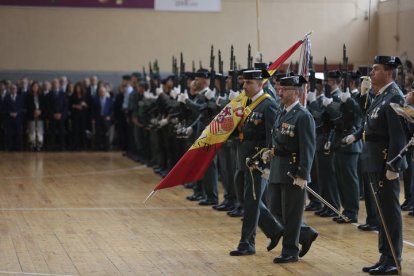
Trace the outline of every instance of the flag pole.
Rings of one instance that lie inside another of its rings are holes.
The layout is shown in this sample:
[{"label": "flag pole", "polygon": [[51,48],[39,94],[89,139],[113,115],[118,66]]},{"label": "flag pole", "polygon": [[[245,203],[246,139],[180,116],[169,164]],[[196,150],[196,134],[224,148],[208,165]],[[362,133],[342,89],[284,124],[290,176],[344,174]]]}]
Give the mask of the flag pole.
[{"label": "flag pole", "polygon": [[146,205],[146,203],[151,197],[152,199],[153,194],[154,196],[156,192],[156,190],[153,190],[147,197],[144,201],[143,204]]},{"label": "flag pole", "polygon": [[259,0],[256,0],[256,12],[257,34],[257,47],[259,54],[261,51],[260,39],[260,35],[259,16],[260,16],[259,13]]}]

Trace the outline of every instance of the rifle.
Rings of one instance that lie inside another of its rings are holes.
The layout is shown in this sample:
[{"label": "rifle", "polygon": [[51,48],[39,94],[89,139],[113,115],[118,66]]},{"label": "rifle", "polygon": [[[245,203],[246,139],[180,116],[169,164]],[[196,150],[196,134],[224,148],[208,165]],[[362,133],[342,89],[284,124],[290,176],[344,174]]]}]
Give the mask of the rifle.
[{"label": "rifle", "polygon": [[343,65],[342,70],[342,75],[344,82],[344,91],[345,93],[348,89],[349,91],[349,84],[348,67],[348,59],[347,52],[345,44],[343,46],[343,57],[342,61]]},{"label": "rifle", "polygon": [[230,71],[232,75],[231,74],[232,89],[234,92],[238,91],[238,72],[236,63],[236,59],[234,55],[234,49],[233,45],[231,45],[231,49],[230,64]]},{"label": "rifle", "polygon": [[185,63],[183,61],[183,55],[181,51],[180,56],[180,89],[180,93],[184,93],[185,89],[187,86],[187,77],[185,73]]},{"label": "rifle", "polygon": [[178,81],[179,83],[178,76],[178,71],[177,60],[173,55],[172,60],[172,70],[174,77],[174,87],[178,87]]},{"label": "rifle", "polygon": [[251,46],[249,43],[248,48],[247,64],[247,68],[249,69],[253,69],[253,65],[252,60],[253,62],[253,57],[251,55]]},{"label": "rifle", "polygon": [[226,81],[224,76],[223,63],[224,63],[221,58],[221,52],[219,49],[218,54],[218,64],[220,76],[219,80],[220,82],[220,95],[223,96],[225,95],[226,91]]},{"label": "rifle", "polygon": [[147,82],[147,76],[145,68],[145,66],[141,67],[143,68],[143,79],[146,84]]},{"label": "rifle", "polygon": [[202,62],[200,59],[199,64],[199,69],[203,69]]},{"label": "rifle", "polygon": [[309,74],[310,90],[311,92],[315,92],[316,86],[316,82],[315,71],[313,65],[313,57],[311,54],[309,61],[309,69],[310,76]]},{"label": "rifle", "polygon": [[214,65],[215,61],[214,50],[213,44],[211,47],[210,58],[210,82],[209,89],[213,91],[215,87],[215,72]]},{"label": "rifle", "polygon": [[150,73],[149,88],[150,92],[155,93],[155,90],[156,88],[153,82],[153,71],[152,66],[150,61],[149,63],[149,75]]},{"label": "rifle", "polygon": [[196,61],[192,60],[192,71],[194,74],[196,70],[195,66],[195,62]]},{"label": "rifle", "polygon": [[326,56],[324,58],[324,93],[327,98],[331,98],[330,87],[329,89],[328,80],[328,68]]}]

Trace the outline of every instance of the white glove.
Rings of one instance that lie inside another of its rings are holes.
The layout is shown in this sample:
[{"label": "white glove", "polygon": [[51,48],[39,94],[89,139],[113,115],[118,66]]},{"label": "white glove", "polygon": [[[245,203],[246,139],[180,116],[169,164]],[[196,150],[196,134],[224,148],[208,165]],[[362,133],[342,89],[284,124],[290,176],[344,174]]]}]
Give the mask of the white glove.
[{"label": "white glove", "polygon": [[348,145],[352,143],[356,140],[355,136],[351,134],[352,135],[349,135],[343,138],[342,141],[342,142],[347,144]]},{"label": "white glove", "polygon": [[349,93],[349,88],[347,88],[347,91],[343,93],[341,93],[339,97],[342,102],[345,103],[351,96],[350,91]]},{"label": "white glove", "polygon": [[265,168],[262,173],[261,178],[266,179],[264,180],[269,180],[270,176],[270,169],[266,168]]},{"label": "white glove", "polygon": [[307,97],[306,98],[309,103],[311,103],[315,101],[316,99],[316,93],[311,91],[307,93]]},{"label": "white glove", "polygon": [[187,93],[180,93],[178,96],[177,101],[185,104],[186,100],[189,98]]},{"label": "white glove", "polygon": [[226,100],[227,99],[227,95],[225,94],[226,95],[222,96],[219,95],[216,100],[216,104],[219,105],[220,105],[220,101],[222,100]]},{"label": "white glove", "polygon": [[230,101],[239,96],[240,93],[237,91],[230,90],[229,96],[228,96]]},{"label": "white glove", "polygon": [[156,95],[159,96],[162,92],[163,94],[163,90],[162,87],[158,87],[160,88],[156,88]]},{"label": "white glove", "polygon": [[158,97],[159,96],[155,95],[148,91],[145,91],[144,94],[144,98],[147,99],[157,99]]},{"label": "white glove", "polygon": [[174,88],[170,93],[170,96],[174,99],[176,99],[179,94],[180,94],[180,90],[178,88]]},{"label": "white glove", "polygon": [[371,88],[371,80],[369,76],[365,76],[361,77],[362,81],[361,86],[361,95],[364,95],[368,93]]},{"label": "white glove", "polygon": [[269,162],[271,160],[272,156],[272,150],[268,149],[269,150],[264,151],[262,154],[261,158],[265,164]]},{"label": "white glove", "polygon": [[185,130],[185,134],[188,136],[190,136],[193,132],[193,128],[191,127],[187,127]]},{"label": "white glove", "polygon": [[391,171],[392,170],[387,170],[386,173],[386,175],[385,175],[388,180],[393,180],[398,178],[399,177],[399,173]]},{"label": "white glove", "polygon": [[168,119],[166,118],[164,118],[159,121],[159,126],[162,127],[168,124]]},{"label": "white glove", "polygon": [[333,102],[333,100],[334,99],[330,98],[325,97],[323,100],[322,104],[324,104],[322,105],[326,107]]},{"label": "white glove", "polygon": [[293,184],[298,186],[302,188],[300,189],[304,189],[304,188],[307,184],[307,180],[301,179],[303,178],[296,177],[293,183]]},{"label": "white glove", "polygon": [[213,97],[214,99],[215,93],[216,92],[209,89],[204,93],[204,96],[209,100],[211,100]]}]

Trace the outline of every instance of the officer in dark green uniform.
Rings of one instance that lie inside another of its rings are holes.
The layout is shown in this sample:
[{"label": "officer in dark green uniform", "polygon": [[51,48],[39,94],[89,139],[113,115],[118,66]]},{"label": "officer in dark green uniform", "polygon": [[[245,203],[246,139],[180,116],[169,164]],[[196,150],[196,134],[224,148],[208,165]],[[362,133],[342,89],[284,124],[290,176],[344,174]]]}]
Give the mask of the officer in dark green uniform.
[{"label": "officer in dark green uniform", "polygon": [[230,252],[231,256],[251,255],[256,253],[255,243],[256,229],[260,220],[260,226],[265,235],[271,239],[270,243],[267,248],[270,252],[276,246],[282,234],[283,229],[281,225],[272,215],[263,202],[262,198],[267,182],[261,178],[261,173],[256,170],[250,171],[246,163],[246,158],[253,156],[257,152],[257,148],[263,148],[271,142],[271,129],[277,115],[276,104],[269,94],[263,93],[263,88],[262,79],[270,77],[266,70],[248,70],[243,73],[245,81],[244,86],[244,90],[248,98],[243,118],[239,126],[241,144],[240,151],[240,161],[245,165],[241,168],[244,175],[244,216],[241,233],[241,237],[237,249]]},{"label": "officer in dark green uniform", "polygon": [[[390,106],[390,103],[395,103],[402,104],[404,100],[402,92],[393,79],[393,75],[395,70],[401,63],[398,57],[388,56],[375,56],[373,68],[370,74],[375,98],[368,109],[363,132],[358,134],[364,139],[364,145],[361,157],[363,162],[363,170],[368,173],[370,182],[374,185],[377,190],[377,197],[383,214],[384,220],[389,232],[391,240],[391,245],[388,244],[382,223],[379,232],[379,250],[381,256],[378,262],[372,266],[364,267],[363,271],[373,275],[392,275],[398,273],[397,266],[401,261],[402,247],[402,223],[401,210],[399,202],[400,185],[399,182],[399,174],[408,167],[404,158],[390,166],[386,163],[395,157],[405,145],[406,141],[403,128],[399,117]],[[394,260],[390,246],[394,248],[397,260]]]},{"label": "officer in dark green uniform", "polygon": [[333,119],[334,127],[334,132],[332,146],[334,152],[334,161],[339,194],[343,208],[343,214],[350,219],[347,221],[340,217],[334,217],[334,221],[338,223],[352,223],[357,222],[359,207],[359,181],[357,171],[359,154],[362,149],[362,140],[355,140],[355,134],[360,128],[362,120],[362,114],[358,102],[352,98],[348,86],[345,92],[339,93],[340,104],[334,100],[331,104],[327,105],[327,111]]},{"label": "officer in dark green uniform", "polygon": [[[305,199],[305,194],[304,187],[310,180],[310,174],[312,163],[315,153],[315,123],[311,114],[299,103],[299,99],[302,93],[302,85],[307,81],[301,76],[290,76],[281,79],[279,95],[285,108],[274,125],[272,132],[272,155],[269,185],[268,189],[271,200],[270,204],[272,212],[275,216],[284,226],[283,243],[282,254],[274,259],[274,263],[285,263],[298,261],[298,256],[303,256],[309,249],[311,243],[317,237],[317,233],[311,228],[304,225],[302,221]],[[299,245],[301,229],[305,230],[306,226],[310,233],[314,232],[316,235],[309,234],[302,242],[302,253],[299,252]],[[295,176],[295,181],[288,176],[288,172]]]},{"label": "officer in dark green uniform", "polygon": [[[190,127],[195,131],[197,137],[199,137],[208,124],[211,122],[214,117],[217,107],[214,92],[209,89],[209,80],[210,74],[208,70],[204,69],[199,69],[195,74],[195,84],[197,93],[193,100],[189,99],[188,94],[183,93],[178,96],[177,101],[183,103],[190,109],[199,114],[198,118],[194,121]],[[206,171],[202,180],[197,182],[197,183],[194,187],[194,194],[188,197],[189,200],[199,200],[199,205],[218,205],[217,168],[217,158],[214,158],[212,162]],[[202,190],[203,195],[199,194]]]}]

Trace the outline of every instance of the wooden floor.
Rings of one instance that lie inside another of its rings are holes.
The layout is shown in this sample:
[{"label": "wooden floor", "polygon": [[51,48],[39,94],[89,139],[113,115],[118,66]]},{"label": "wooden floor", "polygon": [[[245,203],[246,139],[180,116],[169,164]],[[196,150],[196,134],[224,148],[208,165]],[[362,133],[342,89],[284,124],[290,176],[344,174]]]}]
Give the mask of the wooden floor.
[{"label": "wooden floor", "polygon": [[[241,221],[237,218],[229,218],[225,213],[214,211],[209,207],[201,207],[184,199],[191,192],[181,187],[159,191],[145,207],[142,202],[160,178],[146,167],[122,157],[119,152],[108,153],[0,153],[0,275],[368,275],[361,272],[361,268],[378,260],[377,233],[357,231],[356,225],[340,225],[306,212],[306,222],[316,228],[320,234],[307,255],[297,263],[282,265],[273,264],[272,259],[281,252],[280,245],[271,253],[265,250],[268,241],[260,231],[256,236],[257,255],[245,257],[229,257],[228,252],[236,247],[240,236]],[[414,275],[414,219],[404,215],[403,275]],[[364,222],[365,212],[361,207],[360,222]]]}]

